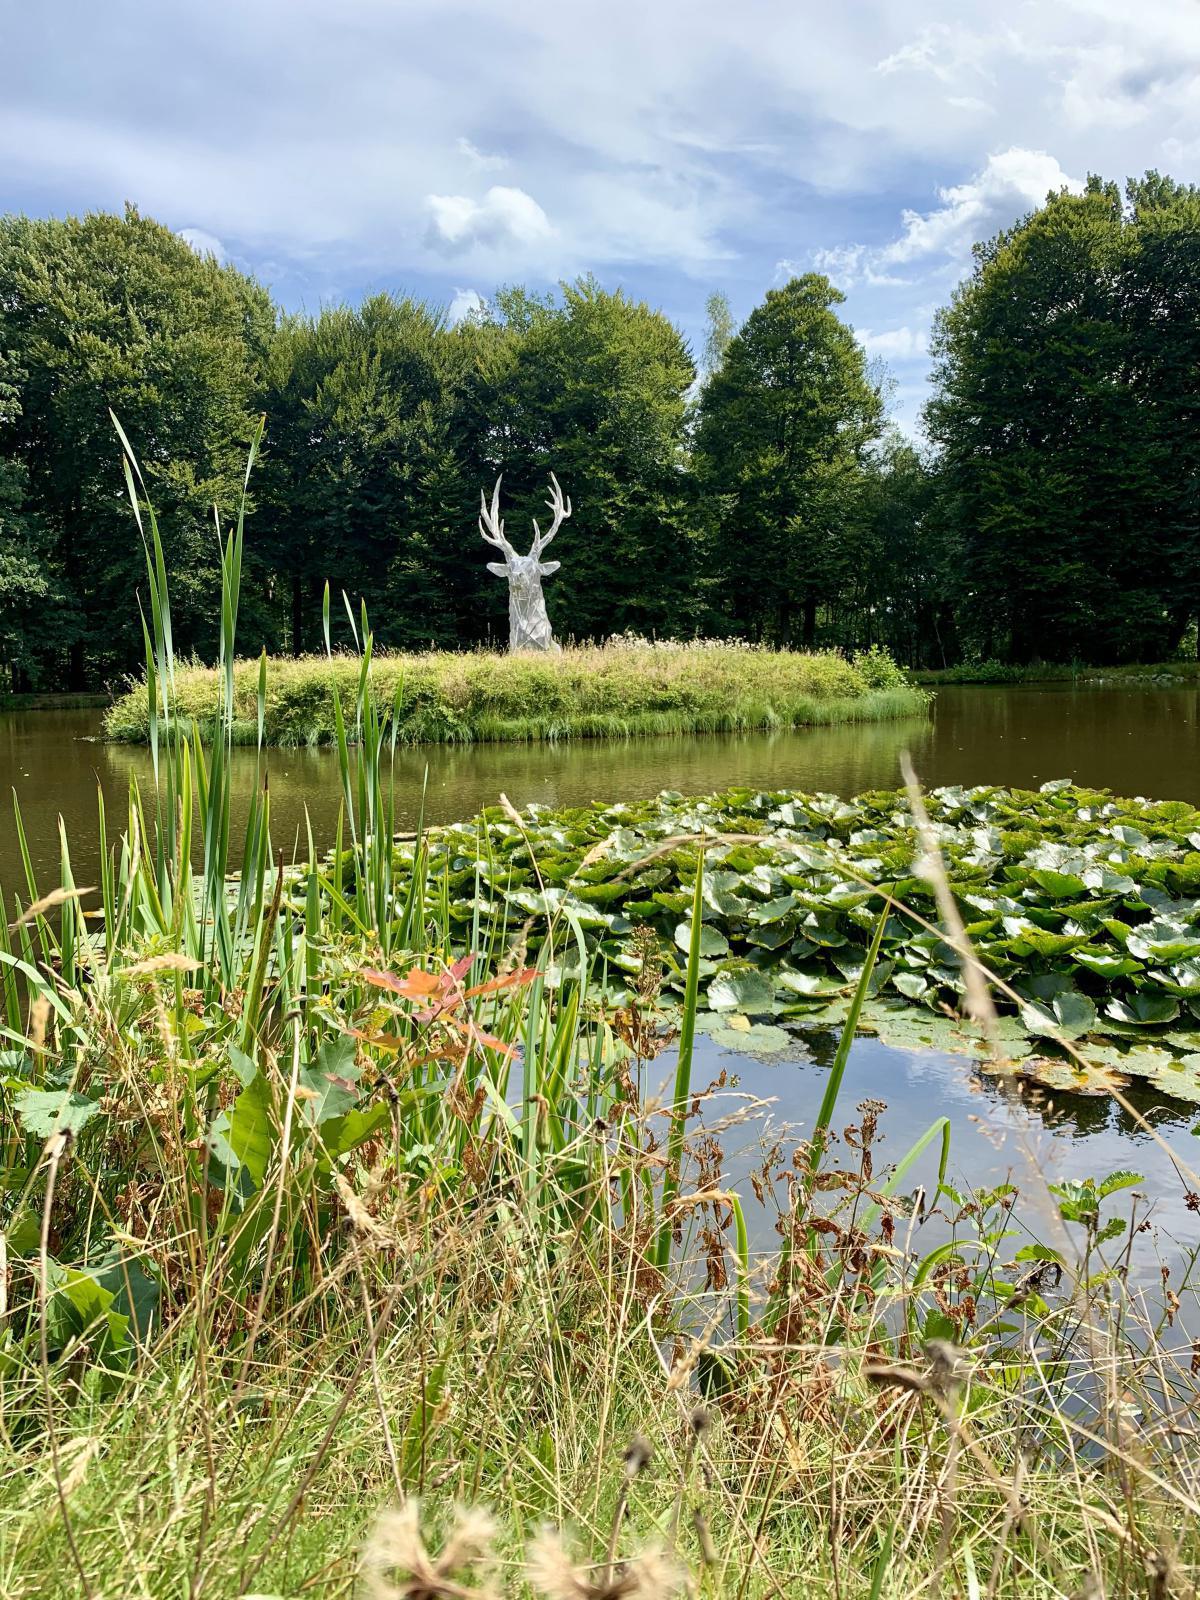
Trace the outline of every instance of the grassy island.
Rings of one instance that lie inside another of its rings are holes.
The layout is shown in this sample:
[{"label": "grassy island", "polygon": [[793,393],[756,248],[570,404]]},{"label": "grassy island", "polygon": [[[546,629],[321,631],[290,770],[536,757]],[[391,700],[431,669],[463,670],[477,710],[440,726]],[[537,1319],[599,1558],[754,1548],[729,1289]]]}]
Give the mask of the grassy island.
[{"label": "grassy island", "polygon": [[[696,732],[729,732],[890,719],[921,712],[928,699],[883,652],[869,651],[850,660],[833,652],[803,653],[754,647],[732,642],[657,643],[621,640],[539,656],[489,652],[380,655],[372,662],[371,691],[378,709],[394,711],[398,738],[404,742],[530,741],[586,737],[616,737]],[[277,745],[322,745],[336,742],[335,686],[343,706],[354,706],[361,663],[349,654],[268,660],[263,711],[264,741]],[[182,721],[212,724],[221,688],[216,670],[192,664],[176,668],[174,705]],[[260,661],[242,660],[234,668],[234,742],[257,742]],[[110,738],[138,742],[149,736],[145,685],[132,688],[109,711],[105,727]]]}]

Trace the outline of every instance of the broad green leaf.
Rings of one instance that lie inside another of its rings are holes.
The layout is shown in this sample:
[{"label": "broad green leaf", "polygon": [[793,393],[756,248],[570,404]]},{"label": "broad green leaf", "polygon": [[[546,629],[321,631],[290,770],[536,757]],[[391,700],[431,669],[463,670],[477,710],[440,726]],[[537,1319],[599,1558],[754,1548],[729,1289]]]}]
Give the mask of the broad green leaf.
[{"label": "broad green leaf", "polygon": [[749,1055],[778,1053],[796,1045],[794,1038],[783,1028],[769,1024],[754,1024],[745,1029],[726,1028],[713,1031],[712,1036],[715,1043],[725,1048]]},{"label": "broad green leaf", "polygon": [[260,1071],[240,1093],[228,1111],[220,1112],[215,1117],[206,1140],[210,1154],[218,1169],[213,1173],[243,1199],[262,1186],[277,1137],[274,1109],[268,1083]]},{"label": "broad green leaf", "polygon": [[74,1091],[25,1089],[13,1097],[12,1103],[26,1131],[42,1139],[61,1131],[78,1135],[101,1109],[100,1102]]},{"label": "broad green leaf", "polygon": [[1078,1039],[1096,1027],[1096,1008],[1090,999],[1078,992],[1066,991],[1047,1001],[1029,1000],[1020,1007],[1022,1021],[1031,1033],[1057,1038]]},{"label": "broad green leaf", "polygon": [[110,1349],[120,1349],[126,1344],[128,1319],[114,1309],[115,1295],[90,1272],[51,1261],[47,1283],[51,1291],[47,1312],[49,1338],[53,1347],[61,1348],[72,1339],[93,1334],[98,1327],[103,1329]]},{"label": "broad green leaf", "polygon": [[1082,878],[1069,873],[1041,869],[1030,872],[1031,879],[1051,900],[1074,899],[1086,893],[1086,885]]},{"label": "broad green leaf", "polygon": [[[729,954],[729,943],[723,932],[705,922],[700,929],[700,952],[703,957],[713,959]],[[690,922],[682,922],[676,926],[674,937],[676,945],[682,950],[686,952],[691,948],[692,926]]]},{"label": "broad green leaf", "polygon": [[1104,1009],[1107,1016],[1127,1025],[1144,1026],[1160,1025],[1174,1020],[1179,1014],[1179,1003],[1172,995],[1154,994],[1143,990],[1124,998],[1114,997],[1107,1002]]},{"label": "broad green leaf", "polygon": [[334,1118],[342,1116],[354,1106],[358,1095],[358,1082],[362,1069],[356,1062],[356,1041],[352,1035],[342,1035],[326,1040],[322,1045],[314,1061],[301,1069],[298,1076],[299,1088],[303,1091],[302,1106],[304,1118],[313,1126],[320,1126]]},{"label": "broad green leaf", "polygon": [[1071,956],[1074,962],[1100,977],[1110,979],[1137,974],[1144,970],[1140,962],[1112,951],[1089,946],[1074,951]]},{"label": "broad green leaf", "polygon": [[336,1160],[382,1132],[391,1124],[391,1111],[386,1101],[377,1101],[365,1108],[353,1108],[341,1116],[324,1121],[320,1129],[321,1142],[328,1156]]},{"label": "broad green leaf", "polygon": [[715,1011],[741,1010],[752,1015],[769,1012],[773,1009],[775,985],[769,976],[753,968],[724,969],[710,982],[707,993],[708,1007]]}]

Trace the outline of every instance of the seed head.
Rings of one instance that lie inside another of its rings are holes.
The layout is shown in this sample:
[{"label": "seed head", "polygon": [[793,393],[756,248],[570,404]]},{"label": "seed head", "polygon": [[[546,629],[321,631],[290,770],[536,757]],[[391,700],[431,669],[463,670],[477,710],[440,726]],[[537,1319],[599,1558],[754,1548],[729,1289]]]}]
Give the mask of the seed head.
[{"label": "seed head", "polygon": [[530,1544],[527,1553],[526,1573],[530,1586],[546,1600],[668,1600],[683,1587],[686,1575],[672,1557],[658,1545],[650,1547],[628,1561],[596,1568],[577,1562],[561,1532],[551,1528],[543,1528]]},{"label": "seed head", "polygon": [[483,1600],[499,1600],[492,1572],[495,1529],[491,1515],[479,1507],[458,1507],[454,1521],[440,1551],[435,1554],[428,1549],[421,1534],[418,1500],[411,1498],[380,1515],[361,1555],[361,1575],[368,1600]]}]

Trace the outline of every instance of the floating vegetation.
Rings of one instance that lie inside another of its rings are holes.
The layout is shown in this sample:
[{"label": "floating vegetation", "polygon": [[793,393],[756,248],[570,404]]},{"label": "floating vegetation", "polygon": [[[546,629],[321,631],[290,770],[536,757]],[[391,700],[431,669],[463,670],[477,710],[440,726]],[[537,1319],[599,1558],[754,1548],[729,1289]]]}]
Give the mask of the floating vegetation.
[{"label": "floating vegetation", "polygon": [[[722,1044],[761,1054],[788,1048],[788,1027],[837,1027],[843,1022],[886,896],[891,900],[863,1023],[898,1047],[985,1050],[977,1032],[958,1016],[963,981],[957,957],[938,930],[931,886],[921,872],[907,800],[901,791],[868,792],[853,799],[741,788],[699,800],[666,791],[650,802],[560,810],[492,808],[471,823],[441,830],[425,840],[427,895],[461,922],[539,948],[552,922],[574,929],[577,943],[598,949],[616,975],[637,970],[630,936],[645,925],[657,934],[668,986],[683,988],[698,860],[702,857],[701,1010],[697,1023]],[[1167,1094],[1200,1103],[1200,811],[1185,803],[1120,799],[1058,780],[1032,792],[983,786],[934,789],[928,803],[952,889],[978,958],[1017,998],[1001,1004],[1001,1047],[1016,1069],[1057,1089],[1102,1093],[1135,1077]],[[398,869],[411,870],[413,847],[398,845]],[[1085,1070],[1065,1047],[1087,1058]]]}]

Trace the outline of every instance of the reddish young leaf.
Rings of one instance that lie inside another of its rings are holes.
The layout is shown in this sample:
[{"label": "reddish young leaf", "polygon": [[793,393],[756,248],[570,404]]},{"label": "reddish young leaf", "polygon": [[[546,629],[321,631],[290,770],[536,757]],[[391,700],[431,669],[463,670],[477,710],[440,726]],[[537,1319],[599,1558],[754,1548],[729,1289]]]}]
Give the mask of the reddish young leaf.
[{"label": "reddish young leaf", "polygon": [[373,985],[408,999],[426,999],[446,988],[445,975],[429,973],[418,967],[414,967],[403,977],[373,969],[361,969],[357,976]]},{"label": "reddish young leaf", "polygon": [[492,993],[500,992],[529,984],[538,976],[537,968],[526,968],[519,971],[481,983],[468,989],[463,998],[469,999]]},{"label": "reddish young leaf", "polygon": [[363,1030],[348,1030],[353,1037],[381,1049],[394,1053],[401,1053],[406,1047],[406,1042],[397,1036],[384,1033],[374,1033]]}]

